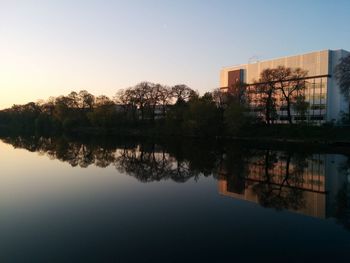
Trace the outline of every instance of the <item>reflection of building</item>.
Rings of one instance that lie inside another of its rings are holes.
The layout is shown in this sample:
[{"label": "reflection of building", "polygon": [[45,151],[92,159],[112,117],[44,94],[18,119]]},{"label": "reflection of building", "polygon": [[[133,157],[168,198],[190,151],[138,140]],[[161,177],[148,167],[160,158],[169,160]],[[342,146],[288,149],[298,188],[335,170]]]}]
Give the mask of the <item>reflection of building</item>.
[{"label": "reflection of building", "polygon": [[[325,50],[299,55],[286,57],[270,60],[224,68],[220,72],[220,86],[222,91],[229,91],[236,83],[244,83],[248,84],[246,91],[251,109],[258,117],[263,118],[263,108],[260,104],[259,99],[262,95],[257,92],[253,83],[258,81],[261,73],[264,69],[282,66],[293,68],[301,68],[308,71],[308,75],[305,79],[306,88],[303,93],[305,100],[309,103],[309,107],[306,113],[302,115],[292,112],[294,121],[307,121],[311,123],[321,123],[327,121],[335,121],[339,119],[339,114],[341,111],[348,112],[347,102],[341,94],[337,82],[334,77],[334,70],[341,57],[345,57],[350,53],[344,50]],[[275,117],[277,122],[283,122],[287,120],[287,114],[286,103],[281,99],[282,95],[277,93],[276,111],[277,116]]]},{"label": "reflection of building", "polygon": [[[326,218],[326,197],[325,192],[316,192],[308,190],[302,189],[303,197],[305,201],[304,205],[297,210],[291,210],[305,215],[321,218]],[[227,196],[252,202],[259,203],[259,199],[257,195],[253,189],[254,184],[249,182],[246,189],[240,194],[235,193],[230,191],[229,186],[227,180],[219,180],[219,190],[220,194]],[[282,192],[288,190],[287,186],[282,187]]]},{"label": "reflection of building", "polygon": [[347,179],[345,175],[346,171],[339,169],[346,159],[341,155],[318,154],[307,158],[301,164],[294,160],[288,160],[282,155],[275,157],[274,164],[266,164],[266,156],[252,157],[246,165],[244,176],[237,176],[230,174],[223,165],[220,172],[221,178],[218,183],[218,189],[220,194],[227,196],[252,202],[279,209],[285,209],[312,217],[325,218],[333,215],[335,211],[336,199],[339,189],[343,186]]}]

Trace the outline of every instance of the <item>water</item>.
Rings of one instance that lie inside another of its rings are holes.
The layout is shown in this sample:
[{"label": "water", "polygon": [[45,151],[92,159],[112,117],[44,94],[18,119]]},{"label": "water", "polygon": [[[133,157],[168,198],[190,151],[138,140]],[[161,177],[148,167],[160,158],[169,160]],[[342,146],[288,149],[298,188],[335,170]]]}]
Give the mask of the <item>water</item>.
[{"label": "water", "polygon": [[267,147],[253,147],[235,143],[216,143],[185,141],[140,142],[108,139],[96,141],[84,139],[75,140],[64,138],[8,138],[0,141],[0,262],[226,262],[269,261],[298,262],[330,261],[350,262],[350,162],[347,155],[304,149],[284,150]]}]

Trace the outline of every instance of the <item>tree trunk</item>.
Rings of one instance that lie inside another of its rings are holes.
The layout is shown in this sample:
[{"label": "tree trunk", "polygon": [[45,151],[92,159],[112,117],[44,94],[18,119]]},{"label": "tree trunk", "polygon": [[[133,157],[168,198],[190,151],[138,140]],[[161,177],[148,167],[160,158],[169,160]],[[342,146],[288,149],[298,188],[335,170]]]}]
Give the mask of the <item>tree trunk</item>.
[{"label": "tree trunk", "polygon": [[290,169],[291,155],[290,153],[287,153],[288,155],[287,154],[286,167],[285,180],[288,181],[290,173]]},{"label": "tree trunk", "polygon": [[266,110],[265,108],[266,116],[266,122],[269,126],[271,124],[271,120],[272,104],[272,93],[268,93],[268,95],[266,103]]},{"label": "tree trunk", "polygon": [[141,113],[141,119],[143,122],[144,118],[144,107],[142,106],[140,107]]},{"label": "tree trunk", "polygon": [[293,124],[292,120],[291,111],[291,107],[290,98],[288,97],[286,97],[287,107],[287,111],[289,124]]},{"label": "tree trunk", "polygon": [[152,107],[152,122],[156,121],[155,120],[155,117],[156,105],[155,105],[153,106]]},{"label": "tree trunk", "polygon": [[270,122],[270,108],[268,100],[266,104],[265,114],[266,116],[265,115],[266,119],[266,122],[269,126]]},{"label": "tree trunk", "polygon": [[270,155],[270,150],[267,150],[265,153],[265,158],[264,169],[265,175],[264,173],[265,178],[265,181],[269,183],[270,181],[269,169]]},{"label": "tree trunk", "polygon": [[166,114],[166,108],[165,104],[163,104],[162,109],[163,120],[164,118],[165,120]]}]

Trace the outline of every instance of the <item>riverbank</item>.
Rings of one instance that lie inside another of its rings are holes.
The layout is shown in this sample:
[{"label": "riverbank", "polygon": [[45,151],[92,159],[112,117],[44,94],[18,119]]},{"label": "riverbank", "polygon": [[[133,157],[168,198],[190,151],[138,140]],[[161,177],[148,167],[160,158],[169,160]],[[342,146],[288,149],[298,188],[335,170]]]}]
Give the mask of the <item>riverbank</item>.
[{"label": "riverbank", "polygon": [[180,133],[175,130],[168,131],[164,126],[159,125],[157,126],[147,126],[131,128],[127,127],[110,128],[110,129],[94,127],[80,127],[70,130],[44,134],[37,132],[30,132],[12,131],[10,127],[0,126],[0,135],[26,135],[47,136],[67,134],[77,137],[81,136],[112,137],[120,137],[153,138],[170,138],[185,139],[226,140],[239,141],[252,144],[262,144],[266,145],[270,144],[287,145],[303,145],[338,148],[343,148],[350,151],[350,127],[325,126],[283,125],[266,126],[262,125],[248,126],[237,134],[219,134],[214,136],[202,135],[195,135],[184,133]]},{"label": "riverbank", "polygon": [[213,136],[202,135],[181,134],[174,131],[170,131],[166,130],[162,127],[130,128],[123,128],[103,129],[88,127],[82,127],[71,131],[70,133],[79,134],[95,135],[124,136],[151,137],[166,137],[205,138],[226,139],[246,141],[274,142],[279,143],[304,143],[313,144],[336,145],[350,146],[350,127],[325,127],[301,126],[297,125],[293,126],[282,125],[276,126],[262,126],[260,125],[247,127],[239,133],[234,135],[228,134],[220,134]]}]

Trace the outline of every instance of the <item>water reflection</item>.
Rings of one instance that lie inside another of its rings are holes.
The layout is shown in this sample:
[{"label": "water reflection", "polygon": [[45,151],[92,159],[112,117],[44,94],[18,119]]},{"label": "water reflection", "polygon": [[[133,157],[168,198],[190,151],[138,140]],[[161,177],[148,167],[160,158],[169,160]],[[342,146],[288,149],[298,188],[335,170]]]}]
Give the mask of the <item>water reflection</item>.
[{"label": "water reflection", "polygon": [[[314,171],[313,166],[308,166],[316,160],[318,164],[322,164],[319,159],[315,160],[311,156],[306,159],[306,156],[297,155],[292,153],[274,152],[270,150],[257,151],[241,164],[241,174],[231,170],[230,164],[233,160],[229,160],[223,164],[220,173],[223,177],[219,179],[219,191],[221,194],[258,203],[266,207],[273,207],[277,209],[289,209],[302,212],[302,213],[314,216],[321,217],[323,213],[322,209],[307,210],[307,208],[320,206],[318,201],[320,196],[325,195],[325,185],[324,176],[319,173],[320,169]],[[308,201],[312,199],[316,201],[311,206]],[[311,194],[311,196],[305,196]]]},{"label": "water reflection", "polygon": [[224,159],[219,169],[220,176],[218,186],[220,194],[235,198],[257,203],[265,207],[271,207],[279,210],[284,209],[310,216],[320,218],[336,217],[339,223],[343,224],[348,229],[350,229],[350,212],[349,163],[349,159],[346,155],[332,154],[324,154],[287,152],[267,150],[260,150],[258,151],[251,151],[249,156],[240,156],[227,154]]},{"label": "water reflection", "polygon": [[218,192],[225,196],[248,201],[279,210],[287,210],[309,216],[321,218],[335,217],[339,223],[350,230],[350,188],[348,179],[350,175],[350,163],[348,155],[293,151],[283,151],[267,149],[244,148],[236,144],[228,145],[224,143],[206,143],[190,141],[183,143],[177,141],[157,142],[141,142],[107,139],[102,141],[78,140],[70,140],[66,138],[20,137],[9,137],[1,139],[17,148],[22,148],[66,162],[74,167],[78,166],[84,168],[93,165],[100,167],[114,166],[117,170],[134,177],[141,182],[148,182],[164,180],[172,180],[176,182],[185,182],[191,178],[197,179],[201,176],[214,176],[218,181]]},{"label": "water reflection", "polygon": [[213,151],[211,145],[204,146],[196,143],[181,144],[174,142],[165,144],[152,142],[144,142],[140,143],[125,141],[106,140],[104,141],[85,141],[69,140],[65,138],[23,137],[8,137],[1,139],[6,143],[12,144],[16,148],[23,148],[33,152],[37,152],[42,155],[46,155],[53,159],[57,159],[64,162],[68,162],[73,168],[77,166],[84,168],[93,165],[103,168],[112,165],[121,172],[126,173],[134,177],[143,182],[150,182],[171,179],[177,182],[186,182],[189,178],[203,176],[209,176],[215,173],[219,156],[219,152]]}]

